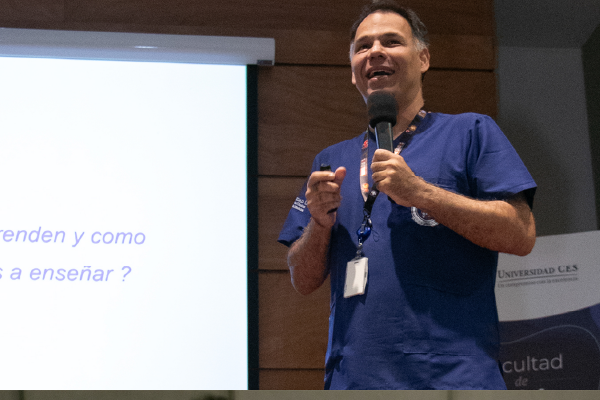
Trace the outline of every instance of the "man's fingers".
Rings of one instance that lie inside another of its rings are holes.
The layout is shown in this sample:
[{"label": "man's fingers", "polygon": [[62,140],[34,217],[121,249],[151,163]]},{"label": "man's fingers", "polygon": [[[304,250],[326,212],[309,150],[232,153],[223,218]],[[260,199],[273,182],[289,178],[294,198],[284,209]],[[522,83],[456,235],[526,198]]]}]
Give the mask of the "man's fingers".
[{"label": "man's fingers", "polygon": [[308,185],[310,187],[318,184],[321,182],[333,181],[335,179],[335,175],[333,172],[329,171],[316,171],[311,174],[309,178]]},{"label": "man's fingers", "polygon": [[346,169],[340,166],[335,172],[327,171],[316,171],[311,174],[308,184],[308,189],[306,195],[309,209],[314,217],[319,218],[325,214],[331,214],[335,212],[341,203],[340,186],[346,175]]},{"label": "man's fingers", "polygon": [[315,200],[325,208],[325,205],[329,205],[338,203],[341,201],[341,197],[339,193],[340,192],[333,192],[321,191],[317,193]]},{"label": "man's fingers", "polygon": [[381,149],[376,149],[374,155],[372,162],[377,162],[386,161],[394,157],[396,155],[395,154],[389,151]]},{"label": "man's fingers", "polygon": [[342,183],[346,175],[346,168],[344,167],[340,167],[335,171],[334,180],[333,182],[339,186],[341,186]]},{"label": "man's fingers", "polygon": [[325,193],[329,194],[339,192],[340,186],[334,182],[318,182],[314,187],[317,192],[321,193]]}]

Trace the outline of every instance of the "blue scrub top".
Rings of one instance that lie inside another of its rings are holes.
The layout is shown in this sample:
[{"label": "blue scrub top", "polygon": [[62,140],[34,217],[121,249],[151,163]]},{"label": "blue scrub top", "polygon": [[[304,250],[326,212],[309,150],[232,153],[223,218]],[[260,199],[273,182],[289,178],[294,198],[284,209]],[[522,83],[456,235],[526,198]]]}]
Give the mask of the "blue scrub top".
[{"label": "blue scrub top", "polygon": [[[325,382],[325,388],[336,389],[501,389],[505,387],[497,362],[499,342],[497,313],[494,292],[498,254],[476,245],[442,225],[430,226],[418,223],[418,211],[394,204],[384,195],[377,197],[371,215],[373,226],[371,236],[365,241],[363,250],[369,265],[368,280],[365,295],[343,298],[346,264],[356,255],[357,231],[362,221],[364,201],[360,189],[359,170],[364,134],[325,149],[313,161],[313,172],[323,163],[331,165],[333,171],[340,166],[346,167],[347,175],[341,187],[342,200],[332,232],[329,259],[331,282],[331,308]],[[473,113],[454,115],[428,113],[414,133],[405,133],[395,141],[407,142],[401,154],[414,173],[429,182],[450,191],[481,200],[503,199],[525,190],[531,205],[536,185],[512,146],[491,118]],[[299,238],[311,217],[305,203],[305,187],[290,212],[279,237],[280,242],[289,245]],[[374,135],[369,134],[369,167],[376,147]]]}]

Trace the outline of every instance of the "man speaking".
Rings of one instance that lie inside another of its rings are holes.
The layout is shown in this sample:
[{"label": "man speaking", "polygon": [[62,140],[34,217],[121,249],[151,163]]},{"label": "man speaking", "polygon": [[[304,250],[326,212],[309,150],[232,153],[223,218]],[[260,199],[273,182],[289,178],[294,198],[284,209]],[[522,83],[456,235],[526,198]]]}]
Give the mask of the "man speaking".
[{"label": "man speaking", "polygon": [[385,139],[385,129],[377,122],[378,115],[371,115],[371,126],[362,134],[323,150],[314,160],[313,170],[301,195],[308,208],[292,208],[278,240],[289,247],[288,260],[293,286],[302,294],[312,293],[331,275],[331,308],[325,382],[325,389],[505,389],[498,363],[498,320],[494,291],[498,252],[527,255],[535,244],[535,225],[531,209],[536,184],[511,145],[491,118],[473,113],[454,115],[426,112],[421,85],[430,60],[425,26],[412,11],[385,0],[367,5],[352,29],[350,52],[352,81],[369,106],[370,114],[391,114],[390,148],[377,148],[377,143]]}]

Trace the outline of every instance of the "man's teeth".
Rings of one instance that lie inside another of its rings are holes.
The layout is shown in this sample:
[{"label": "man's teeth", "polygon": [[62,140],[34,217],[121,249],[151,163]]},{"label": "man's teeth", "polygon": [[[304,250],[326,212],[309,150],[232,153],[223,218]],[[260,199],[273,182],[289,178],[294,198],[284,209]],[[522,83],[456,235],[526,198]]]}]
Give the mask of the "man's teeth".
[{"label": "man's teeth", "polygon": [[391,75],[391,72],[385,71],[376,71],[370,74],[370,78],[377,76],[384,76]]}]

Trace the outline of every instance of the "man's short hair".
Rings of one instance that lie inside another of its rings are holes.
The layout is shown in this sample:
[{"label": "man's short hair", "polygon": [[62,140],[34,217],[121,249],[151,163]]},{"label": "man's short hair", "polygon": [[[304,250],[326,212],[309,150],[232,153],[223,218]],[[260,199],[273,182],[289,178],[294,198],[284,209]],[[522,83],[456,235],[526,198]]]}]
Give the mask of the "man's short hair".
[{"label": "man's short hair", "polygon": [[364,6],[360,15],[353,25],[350,32],[351,52],[350,56],[352,57],[352,47],[356,34],[358,28],[365,18],[378,11],[389,12],[394,12],[405,18],[409,24],[414,38],[416,42],[416,46],[419,51],[429,46],[429,41],[427,37],[427,29],[415,12],[408,8],[401,6],[393,0],[373,0],[371,4]]}]

